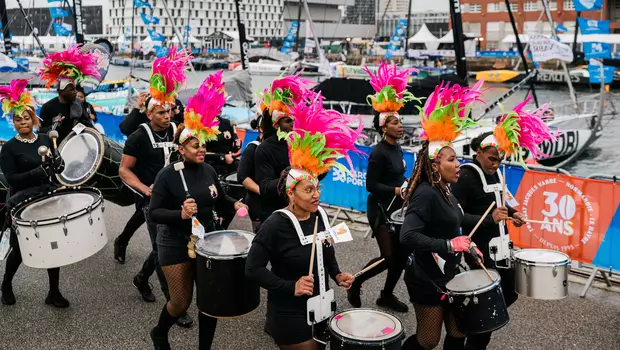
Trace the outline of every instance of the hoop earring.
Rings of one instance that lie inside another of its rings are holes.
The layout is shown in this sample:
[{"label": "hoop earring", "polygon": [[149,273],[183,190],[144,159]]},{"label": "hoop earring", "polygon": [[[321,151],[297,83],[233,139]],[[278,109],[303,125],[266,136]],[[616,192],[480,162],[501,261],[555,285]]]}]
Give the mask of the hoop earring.
[{"label": "hoop earring", "polygon": [[435,181],[434,179],[431,179],[433,184],[438,184],[441,180],[442,178],[440,173],[439,172],[435,172],[431,174],[437,174],[439,175],[439,179]]}]

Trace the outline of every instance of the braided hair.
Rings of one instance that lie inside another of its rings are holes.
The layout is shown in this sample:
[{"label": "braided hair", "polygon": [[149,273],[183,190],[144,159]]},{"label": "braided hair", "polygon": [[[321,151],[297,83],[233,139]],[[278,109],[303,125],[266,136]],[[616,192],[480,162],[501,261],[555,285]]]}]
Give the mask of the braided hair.
[{"label": "braided hair", "polygon": [[265,139],[271,136],[276,134],[277,131],[273,124],[272,119],[271,112],[270,114],[268,107],[263,110],[261,121],[261,125],[263,132],[263,139]]},{"label": "braided hair", "polygon": [[424,180],[428,181],[431,186],[438,189],[442,194],[445,200],[452,205],[448,191],[437,183],[434,183],[433,178],[432,163],[437,162],[429,158],[429,142],[425,141],[422,148],[418,153],[417,160],[411,176],[409,185],[406,194],[404,206],[408,206],[411,201],[414,192],[418,185]]},{"label": "braided hair", "polygon": [[291,170],[291,166],[289,166],[283,170],[278,181],[277,186],[277,190],[278,196],[279,196],[285,199],[287,203],[287,205],[289,200],[286,191],[286,187],[287,177],[288,177]]}]

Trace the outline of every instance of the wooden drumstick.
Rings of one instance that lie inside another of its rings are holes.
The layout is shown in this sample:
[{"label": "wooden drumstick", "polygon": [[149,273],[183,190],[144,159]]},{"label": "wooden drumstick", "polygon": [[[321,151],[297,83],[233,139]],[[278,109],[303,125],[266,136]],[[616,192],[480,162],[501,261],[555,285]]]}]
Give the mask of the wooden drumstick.
[{"label": "wooden drumstick", "polygon": [[504,172],[502,173],[503,177],[503,183],[502,200],[502,206],[505,207],[506,205],[506,193],[507,189],[506,182],[506,174],[505,169],[504,167]]},{"label": "wooden drumstick", "polygon": [[318,214],[316,217],[314,229],[312,246],[310,263],[308,276],[312,275],[313,271],[314,259],[316,247],[316,239],[318,227]]},{"label": "wooden drumstick", "polygon": [[[527,223],[542,224],[550,224],[550,222],[540,220],[536,220],[524,219],[522,220]],[[513,221],[516,219],[511,217],[507,219]]]},{"label": "wooden drumstick", "polygon": [[45,159],[48,152],[48,147],[44,146],[40,146],[38,149],[38,153],[41,157],[42,159],[42,163],[45,163]]},{"label": "wooden drumstick", "polygon": [[353,275],[354,279],[358,277],[369,270],[375,267],[381,263],[386,259],[384,258],[382,258],[382,259],[374,263],[360,271]]},{"label": "wooden drumstick", "polygon": [[492,282],[496,281],[495,280],[490,273],[482,263],[479,259],[477,262],[480,266],[486,273],[488,277],[489,277]]},{"label": "wooden drumstick", "polygon": [[175,163],[174,166],[175,171],[179,172],[182,182],[184,190],[185,190],[186,198],[190,198],[190,196],[186,182],[184,176],[183,171],[184,167],[184,163],[182,162],[177,162],[179,163]]},{"label": "wooden drumstick", "polygon": [[477,230],[491,210],[496,203],[497,202],[493,201],[480,219],[474,228],[467,237],[471,238],[475,231]]}]

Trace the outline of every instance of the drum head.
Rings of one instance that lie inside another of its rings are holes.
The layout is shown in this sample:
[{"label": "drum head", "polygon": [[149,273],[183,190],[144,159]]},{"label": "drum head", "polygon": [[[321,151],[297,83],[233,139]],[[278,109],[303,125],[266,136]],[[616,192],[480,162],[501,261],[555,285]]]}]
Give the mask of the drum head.
[{"label": "drum head", "polygon": [[368,309],[355,309],[345,311],[334,316],[330,322],[330,330],[336,335],[342,337],[359,341],[366,341],[370,342],[383,341],[394,338],[402,332],[402,324],[396,317],[378,310]]},{"label": "drum head", "polygon": [[204,239],[197,241],[196,246],[197,250],[200,255],[217,258],[218,256],[223,258],[230,257],[243,256],[247,255],[255,235],[249,232],[234,230],[224,230],[222,231],[215,231],[205,235]]},{"label": "drum head", "polygon": [[65,163],[65,168],[63,172],[57,176],[60,183],[67,186],[77,186],[85,183],[92,178],[101,164],[103,156],[103,140],[100,134],[94,129],[88,128],[82,131],[78,136],[75,132],[71,132],[59,147],[59,151]]},{"label": "drum head", "polygon": [[68,216],[93,205],[97,199],[95,193],[75,191],[73,192],[62,192],[54,193],[48,196],[42,196],[40,200],[36,200],[28,204],[21,210],[17,213],[16,217],[18,220],[31,221],[42,221],[59,218],[63,216]]},{"label": "drum head", "polygon": [[524,249],[517,251],[514,255],[515,259],[533,263],[541,263],[552,264],[563,263],[569,260],[568,256],[563,253],[551,250],[541,249]]},{"label": "drum head", "polygon": [[400,208],[392,213],[390,216],[391,221],[393,222],[402,224],[404,222],[404,218],[406,214],[407,210],[407,207],[403,207],[405,208]]},{"label": "drum head", "polygon": [[446,288],[452,292],[463,293],[477,291],[484,289],[498,282],[500,277],[497,271],[493,270],[488,270],[494,280],[492,283],[485,271],[480,269],[475,270],[471,270],[457,275],[446,284]]}]

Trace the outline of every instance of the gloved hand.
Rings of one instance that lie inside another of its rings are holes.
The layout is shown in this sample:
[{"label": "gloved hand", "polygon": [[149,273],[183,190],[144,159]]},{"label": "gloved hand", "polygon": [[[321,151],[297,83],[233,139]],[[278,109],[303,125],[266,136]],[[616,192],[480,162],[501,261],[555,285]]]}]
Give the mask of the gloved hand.
[{"label": "gloved hand", "polygon": [[450,240],[450,243],[452,248],[452,252],[469,252],[471,241],[469,237],[467,236],[461,235],[463,236],[458,236]]},{"label": "gloved hand", "polygon": [[63,160],[61,156],[59,155],[55,157],[54,157],[52,161],[51,167],[53,171],[55,174],[59,174],[63,172],[64,170],[65,165]]},{"label": "gloved hand", "polygon": [[471,242],[470,246],[469,253],[475,261],[480,261],[480,263],[483,263],[483,255],[481,251],[479,250],[474,242]]},{"label": "gloved hand", "polygon": [[400,194],[401,198],[405,199],[406,193],[408,186],[408,181],[406,181],[401,185],[400,190]]},{"label": "gloved hand", "polygon": [[34,169],[30,170],[29,174],[33,177],[40,179],[45,179],[49,178],[49,174],[52,174],[51,169],[49,165],[43,164],[42,165]]}]

